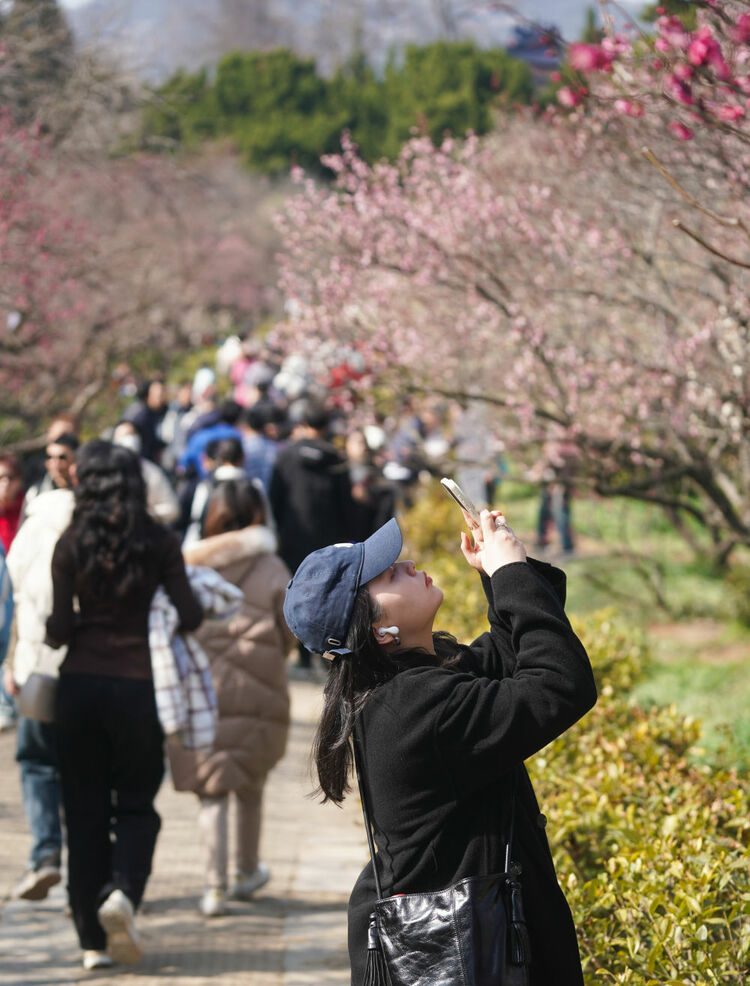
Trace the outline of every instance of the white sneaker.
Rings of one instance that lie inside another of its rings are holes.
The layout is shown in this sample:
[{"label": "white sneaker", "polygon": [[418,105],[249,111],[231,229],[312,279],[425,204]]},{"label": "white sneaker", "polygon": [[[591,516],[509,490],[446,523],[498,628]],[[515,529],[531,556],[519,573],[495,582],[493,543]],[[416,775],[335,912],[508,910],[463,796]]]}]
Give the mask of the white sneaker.
[{"label": "white sneaker", "polygon": [[84,950],[83,955],[83,968],[87,970],[93,970],[103,968],[107,968],[113,966],[113,959],[108,955],[106,951],[94,950]]},{"label": "white sneaker", "polygon": [[200,902],[200,911],[206,917],[214,917],[226,914],[226,895],[224,891],[217,888],[209,888],[205,890]]},{"label": "white sneaker", "polygon": [[99,922],[107,935],[107,952],[115,963],[134,964],[141,960],[143,953],[141,943],[134,924],[134,911],[132,903],[120,889],[113,891],[99,908],[97,914]]},{"label": "white sneaker", "polygon": [[266,864],[259,862],[256,870],[249,874],[244,875],[240,874],[236,879],[232,892],[232,897],[237,900],[249,900],[255,892],[266,884],[270,878],[270,869]]}]

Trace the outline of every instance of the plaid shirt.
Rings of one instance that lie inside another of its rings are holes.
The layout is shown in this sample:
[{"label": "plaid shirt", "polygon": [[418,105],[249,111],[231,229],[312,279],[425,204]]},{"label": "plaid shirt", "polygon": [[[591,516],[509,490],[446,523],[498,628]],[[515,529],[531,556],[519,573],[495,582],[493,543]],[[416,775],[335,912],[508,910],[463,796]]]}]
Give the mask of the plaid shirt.
[{"label": "plaid shirt", "polygon": [[[154,688],[159,719],[166,736],[177,734],[185,749],[198,749],[210,747],[214,740],[217,716],[217,703],[207,656],[192,635],[178,633],[179,618],[176,610],[163,588],[159,588],[154,596],[149,617],[149,641]],[[238,609],[243,598],[242,591],[209,568],[188,566],[187,573],[191,586],[203,608],[205,617],[228,620]]]}]

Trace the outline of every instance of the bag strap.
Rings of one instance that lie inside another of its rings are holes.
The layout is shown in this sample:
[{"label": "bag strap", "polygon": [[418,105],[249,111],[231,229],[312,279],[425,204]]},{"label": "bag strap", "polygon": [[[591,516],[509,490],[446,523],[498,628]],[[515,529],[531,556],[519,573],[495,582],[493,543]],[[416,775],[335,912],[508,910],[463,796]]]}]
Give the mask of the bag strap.
[{"label": "bag strap", "polygon": [[511,867],[511,861],[512,847],[514,836],[516,795],[518,784],[519,773],[517,769],[513,771],[512,777],[510,807],[510,815],[507,838],[505,856],[505,872],[509,874]]},{"label": "bag strap", "polygon": [[[357,748],[356,736],[353,731],[352,739],[355,767],[364,821],[374,878],[377,900],[382,899],[382,892],[376,862],[376,856],[367,798],[362,780],[360,769],[360,759]],[[505,872],[510,873],[513,840],[516,793],[518,784],[518,771],[514,769],[513,774],[510,804],[510,819],[508,829],[508,836],[505,851]]]},{"label": "bag strap", "polygon": [[360,771],[360,760],[357,748],[356,736],[353,731],[352,738],[356,774],[368,843],[376,890],[376,900],[382,899],[382,894],[379,877],[376,864],[375,851],[372,829],[367,805],[367,801]]}]

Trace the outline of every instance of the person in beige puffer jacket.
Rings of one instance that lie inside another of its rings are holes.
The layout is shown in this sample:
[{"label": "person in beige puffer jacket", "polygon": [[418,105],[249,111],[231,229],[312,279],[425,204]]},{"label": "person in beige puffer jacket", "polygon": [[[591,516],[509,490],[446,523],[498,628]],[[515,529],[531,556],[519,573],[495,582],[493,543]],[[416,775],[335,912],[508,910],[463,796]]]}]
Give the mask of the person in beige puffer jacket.
[{"label": "person in beige puffer jacket", "polygon": [[216,916],[226,911],[228,855],[227,819],[229,794],[235,792],[237,814],[235,874],[232,897],[246,900],[269,879],[269,870],[258,857],[262,794],[268,772],[284,755],[290,719],[286,658],[295,641],[284,620],[282,607],[290,572],[276,553],[276,537],[264,523],[265,505],[261,494],[251,481],[243,478],[220,483],[213,493],[205,515],[204,538],[183,549],[187,564],[209,566],[243,590],[245,600],[239,612],[228,621],[205,620],[195,636],[209,657],[218,703],[217,735],[210,752],[187,751],[170,743],[168,747],[173,780],[178,790],[192,790],[201,798],[200,823],[206,866],[206,885],[200,909],[205,916]]}]

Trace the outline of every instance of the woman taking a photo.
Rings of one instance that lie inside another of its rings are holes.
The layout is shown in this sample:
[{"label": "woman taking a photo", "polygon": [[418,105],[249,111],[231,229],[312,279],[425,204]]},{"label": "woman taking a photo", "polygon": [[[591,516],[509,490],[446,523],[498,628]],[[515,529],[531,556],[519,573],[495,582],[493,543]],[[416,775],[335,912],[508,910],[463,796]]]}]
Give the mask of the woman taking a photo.
[{"label": "woman taking a photo", "polygon": [[145,487],[138,459],[130,450],[96,439],[79,448],[75,464],[75,506],[71,523],[58,540],[52,559],[53,611],[47,622],[47,641],[52,647],[68,644],[67,656],[61,665],[56,707],[59,761],[68,843],[69,901],[87,969],[140,960],[141,948],[133,924],[133,912],[141,903],[161,822],[152,804],[164,776],[163,735],[156,711],[148,638],[148,616],[154,592],[162,584],[178,612],[183,632],[196,629],[203,612],[188,583],[178,537],[147,515]]},{"label": "woman taking a photo", "polygon": [[[432,629],[444,592],[410,561],[397,561],[403,542],[395,519],[362,543],[323,548],[303,560],[288,588],[284,612],[291,629],[311,651],[326,652],[332,660],[314,751],[322,798],[340,803],[348,791],[355,750],[377,849],[377,865],[383,897],[441,890],[466,878],[503,873],[511,805],[513,809],[512,860],[520,865],[530,957],[529,986],[582,986],[583,980],[572,916],[555,874],[539,808],[523,762],[576,722],[597,700],[590,663],[564,612],[565,575],[552,567],[526,558],[525,548],[498,512],[483,511],[473,541],[463,532],[460,543],[466,562],[480,573],[489,605],[489,630],[468,646]],[[349,903],[349,945],[353,986],[363,986],[368,949],[368,922],[377,896],[372,868],[368,865],[357,880]],[[410,957],[419,970],[420,956]]]}]

